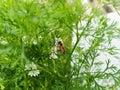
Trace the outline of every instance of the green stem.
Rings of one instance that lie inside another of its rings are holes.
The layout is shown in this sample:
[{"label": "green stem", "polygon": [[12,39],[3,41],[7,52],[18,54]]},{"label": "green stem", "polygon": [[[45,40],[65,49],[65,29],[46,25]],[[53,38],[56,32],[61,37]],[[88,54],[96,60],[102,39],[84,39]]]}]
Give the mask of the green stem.
[{"label": "green stem", "polygon": [[[77,46],[80,40],[84,33],[87,29],[90,23],[93,16],[91,17],[90,18],[87,23],[85,27],[84,27],[82,32],[81,33],[79,37],[78,31],[79,31],[78,23],[77,21],[76,26],[77,34],[76,32],[77,40],[69,56],[68,57],[67,61],[65,65],[65,69],[67,65],[71,59],[71,57]],[[80,20],[80,22],[81,22],[81,21]]]}]

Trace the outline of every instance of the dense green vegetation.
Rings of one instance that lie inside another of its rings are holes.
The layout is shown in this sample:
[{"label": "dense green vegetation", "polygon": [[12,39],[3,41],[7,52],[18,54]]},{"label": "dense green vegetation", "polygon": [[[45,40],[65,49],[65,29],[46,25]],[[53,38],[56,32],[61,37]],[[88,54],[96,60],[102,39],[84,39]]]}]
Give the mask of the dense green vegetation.
[{"label": "dense green vegetation", "polygon": [[[45,2],[40,2],[40,0],[0,0],[0,86],[1,90],[103,90],[107,88],[112,90],[116,90],[120,83],[119,76],[119,71],[115,66],[111,65],[109,60],[106,60],[106,66],[105,70],[97,69],[95,72],[91,71],[93,67],[96,68],[103,64],[103,63],[99,61],[95,62],[96,57],[98,57],[100,51],[108,52],[114,55],[114,48],[110,46],[112,38],[116,35],[115,32],[119,32],[119,29],[115,27],[115,23],[108,25],[107,22],[108,21],[105,16],[102,16],[97,8],[93,8],[93,9],[89,16],[86,12],[89,7],[85,5],[83,5],[81,0],[75,0],[71,3],[68,3],[64,0],[49,0]],[[59,52],[54,51],[55,46],[56,38],[61,38],[64,44],[65,49],[65,53]],[[108,78],[111,76],[115,83],[110,86],[103,86],[98,83],[98,80]],[[85,49],[79,45],[78,45],[82,38],[87,38],[90,37],[92,38],[89,41],[89,48]],[[73,31],[76,38],[75,44],[72,45]],[[101,45],[105,42],[108,46]],[[85,25],[82,24],[83,21],[86,21]],[[94,23],[98,24],[96,28],[94,25]],[[107,71],[111,70],[112,73]]]}]

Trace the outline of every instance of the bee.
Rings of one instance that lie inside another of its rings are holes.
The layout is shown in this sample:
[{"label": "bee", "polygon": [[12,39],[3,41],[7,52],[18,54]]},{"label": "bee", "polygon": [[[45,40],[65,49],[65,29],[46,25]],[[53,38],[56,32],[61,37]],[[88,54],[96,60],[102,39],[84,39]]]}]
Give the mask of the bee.
[{"label": "bee", "polygon": [[61,53],[65,54],[65,48],[63,43],[61,39],[58,39],[56,43],[57,47],[57,51],[60,51]]},{"label": "bee", "polygon": [[58,48],[60,52],[65,53],[65,49],[63,43],[60,41],[58,41]]}]

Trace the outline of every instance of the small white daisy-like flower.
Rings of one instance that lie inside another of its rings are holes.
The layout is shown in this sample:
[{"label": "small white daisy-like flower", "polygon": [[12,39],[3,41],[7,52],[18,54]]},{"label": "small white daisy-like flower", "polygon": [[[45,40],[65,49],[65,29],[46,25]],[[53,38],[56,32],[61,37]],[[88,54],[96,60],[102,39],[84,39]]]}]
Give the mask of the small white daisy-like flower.
[{"label": "small white daisy-like flower", "polygon": [[37,41],[35,39],[33,42],[34,45],[37,45]]},{"label": "small white daisy-like flower", "polygon": [[31,64],[25,65],[25,70],[33,70],[37,69],[36,64],[35,64],[32,62]]},{"label": "small white daisy-like flower", "polygon": [[50,59],[58,59],[58,56],[54,53],[53,52],[50,56]]},{"label": "small white daisy-like flower", "polygon": [[3,45],[7,45],[9,43],[7,41],[3,40],[4,41],[0,41],[1,44]]},{"label": "small white daisy-like flower", "polygon": [[37,68],[36,63],[35,65],[32,61],[32,64],[30,64],[32,70],[38,69]]},{"label": "small white daisy-like flower", "polygon": [[33,37],[31,40],[31,42],[35,45],[37,45],[37,39],[36,41]]},{"label": "small white daisy-like flower", "polygon": [[26,36],[24,36],[23,35],[22,40],[24,40],[28,37]]},{"label": "small white daisy-like flower", "polygon": [[29,40],[28,36],[24,35],[22,38],[22,40],[25,44],[29,43],[28,38]]},{"label": "small white daisy-like flower", "polygon": [[38,71],[37,68],[36,64],[35,64],[32,62],[31,64],[25,65],[25,70],[26,70],[30,71],[28,73],[29,76],[38,76],[40,73],[39,69]]},{"label": "small white daisy-like flower", "polygon": [[25,42],[26,42],[27,36],[25,34],[22,38],[22,41]]},{"label": "small white daisy-like flower", "polygon": [[57,52],[57,47],[56,46],[53,48],[51,48],[51,52],[52,52],[50,56],[50,59],[58,59]]},{"label": "small white daisy-like flower", "polygon": [[30,63],[29,65],[25,65],[25,70],[31,70]]},{"label": "small white daisy-like flower", "polygon": [[33,70],[29,71],[28,75],[32,77],[33,75],[34,77],[39,75],[40,74],[39,70]]},{"label": "small white daisy-like flower", "polygon": [[40,35],[39,34],[38,39],[41,39],[43,37]]}]

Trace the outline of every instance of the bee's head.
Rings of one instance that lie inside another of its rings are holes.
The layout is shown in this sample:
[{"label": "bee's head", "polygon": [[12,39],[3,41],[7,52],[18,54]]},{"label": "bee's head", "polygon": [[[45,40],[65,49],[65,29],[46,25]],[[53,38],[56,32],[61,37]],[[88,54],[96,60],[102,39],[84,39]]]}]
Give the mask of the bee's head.
[{"label": "bee's head", "polygon": [[56,46],[58,44],[62,45],[62,39],[60,38],[56,38],[55,41]]},{"label": "bee's head", "polygon": [[58,44],[62,45],[62,42],[60,41],[58,41]]}]

